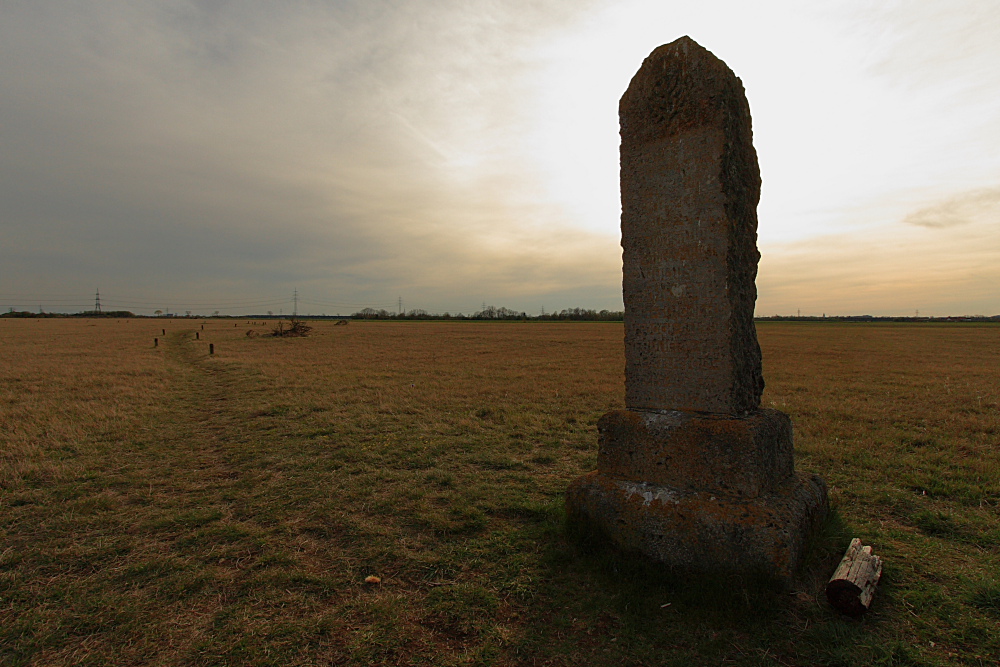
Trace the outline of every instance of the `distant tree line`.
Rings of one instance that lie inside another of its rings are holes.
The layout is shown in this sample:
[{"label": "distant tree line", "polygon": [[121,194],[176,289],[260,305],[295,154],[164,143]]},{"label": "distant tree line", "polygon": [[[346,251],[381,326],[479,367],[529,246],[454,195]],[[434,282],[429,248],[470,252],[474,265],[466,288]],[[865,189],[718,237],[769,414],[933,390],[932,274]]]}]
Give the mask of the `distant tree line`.
[{"label": "distant tree line", "polygon": [[843,322],[993,322],[1000,321],[1000,315],[988,316],[983,315],[961,316],[928,317],[898,316],[849,315],[845,316],[791,316],[774,315],[763,317],[756,317],[755,321],[779,321],[812,322],[836,321]]},{"label": "distant tree line", "polygon": [[57,315],[49,313],[25,311],[17,311],[12,309],[9,311],[4,313],[0,316],[11,318],[36,318],[61,317],[64,315]]},{"label": "distant tree line", "polygon": [[123,318],[131,318],[136,317],[135,314],[130,311],[123,310],[105,311],[87,311],[70,315],[73,317],[86,317]]},{"label": "distant tree line", "polygon": [[18,311],[11,309],[10,311],[0,314],[0,317],[19,318],[31,318],[35,319],[42,318],[87,317],[86,318],[100,317],[105,318],[132,318],[137,317],[133,312],[121,310],[117,311],[87,311],[71,314],[38,312],[26,311]]},{"label": "distant tree line", "polygon": [[467,320],[490,321],[623,321],[624,311],[598,310],[578,308],[565,309],[557,312],[538,315],[530,315],[524,311],[518,311],[503,307],[497,307],[492,305],[470,314],[446,312],[442,314],[430,313],[421,309],[410,310],[402,313],[394,312],[383,309],[365,308],[350,315],[354,319],[383,320]]},{"label": "distant tree line", "polygon": [[[487,306],[481,310],[470,314],[446,312],[442,314],[430,313],[422,309],[415,309],[399,313],[383,309],[365,308],[348,316],[307,315],[297,318],[318,320],[327,319],[407,320],[526,321],[578,321],[621,322],[624,318],[624,311],[598,310],[579,308],[564,309],[556,312],[533,315],[503,307]],[[987,316],[981,315],[964,316],[922,317],[857,315],[845,316],[774,316],[756,317],[756,321],[839,322],[1000,322],[1000,315]],[[85,311],[71,314],[22,311],[11,309],[7,312],[0,312],[0,318],[115,318],[119,319],[147,317],[125,310],[101,311]],[[221,315],[216,310],[210,317],[229,319],[281,319],[269,311],[266,315]],[[154,317],[184,318],[202,318],[207,316],[191,314],[188,310],[186,315],[165,314],[158,310]],[[291,316],[283,317],[295,319]]]}]

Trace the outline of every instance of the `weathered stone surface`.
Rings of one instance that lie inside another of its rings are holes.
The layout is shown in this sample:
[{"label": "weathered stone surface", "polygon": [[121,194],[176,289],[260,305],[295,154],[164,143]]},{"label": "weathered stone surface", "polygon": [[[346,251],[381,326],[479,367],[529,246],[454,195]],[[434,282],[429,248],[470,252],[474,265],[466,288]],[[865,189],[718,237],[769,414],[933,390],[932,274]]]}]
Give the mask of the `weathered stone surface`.
[{"label": "weathered stone surface", "polygon": [[756,236],[760,178],[752,137],[749,108],[741,82],[721,60],[686,36],[653,51],[632,80],[620,102],[623,277],[626,353],[626,407],[633,409],[687,410],[743,415],[759,407],[763,384],[760,353],[753,318],[758,254]]},{"label": "weathered stone surface", "polygon": [[789,584],[803,555],[808,535],[828,511],[826,485],[816,476],[793,475],[773,493],[750,499],[736,499],[704,492],[685,492],[669,487],[618,479],[596,472],[577,479],[567,491],[567,509],[571,521],[595,529],[623,550],[638,552],[679,570],[749,572],[771,576]]},{"label": "weathered stone surface", "polygon": [[626,363],[626,410],[608,413],[599,420],[598,471],[575,481],[567,491],[567,513],[572,520],[597,530],[623,549],[637,551],[677,569],[755,572],[791,581],[813,526],[828,513],[826,486],[819,478],[794,473],[791,420],[781,412],[759,408],[764,382],[753,316],[757,264],[756,213],[760,182],[747,102],[740,80],[712,54],[686,37],[654,50],[633,79],[620,104],[623,275]]},{"label": "weathered stone surface", "polygon": [[778,410],[762,409],[743,417],[673,411],[658,412],[614,411],[606,414],[598,421],[599,441],[598,471],[609,477],[672,487],[691,491],[706,490],[739,498],[752,498],[779,488],[793,474],[793,440],[791,419]]}]

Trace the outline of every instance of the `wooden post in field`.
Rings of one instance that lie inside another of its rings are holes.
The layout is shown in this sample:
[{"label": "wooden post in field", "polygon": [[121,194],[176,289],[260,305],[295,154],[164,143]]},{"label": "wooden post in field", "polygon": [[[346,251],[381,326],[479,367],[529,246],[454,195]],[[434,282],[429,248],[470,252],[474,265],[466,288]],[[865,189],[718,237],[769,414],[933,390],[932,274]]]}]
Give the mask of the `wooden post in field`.
[{"label": "wooden post in field", "polygon": [[201,330],[204,330],[204,324],[201,325]]},{"label": "wooden post in field", "polygon": [[859,616],[865,613],[870,607],[874,593],[880,578],[882,569],[881,559],[872,552],[872,546],[862,546],[860,538],[853,538],[844,556],[827,585],[826,592],[829,603],[840,612],[853,616]]},{"label": "wooden post in field", "polygon": [[154,338],[154,348],[157,347],[158,347],[158,338]]},{"label": "wooden post in field", "polygon": [[200,332],[197,332],[196,330],[196,340],[200,340]]},{"label": "wooden post in field", "polygon": [[209,351],[210,355],[214,355],[214,343],[210,343],[209,347]]}]

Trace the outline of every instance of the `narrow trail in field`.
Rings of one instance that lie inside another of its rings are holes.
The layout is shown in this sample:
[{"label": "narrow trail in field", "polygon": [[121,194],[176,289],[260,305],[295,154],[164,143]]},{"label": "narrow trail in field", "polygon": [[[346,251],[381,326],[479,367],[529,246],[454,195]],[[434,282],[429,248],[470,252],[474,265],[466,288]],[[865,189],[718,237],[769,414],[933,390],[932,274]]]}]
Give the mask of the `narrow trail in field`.
[{"label": "narrow trail in field", "polygon": [[231,436],[235,423],[229,411],[231,397],[235,395],[239,381],[234,371],[222,365],[210,363],[208,358],[203,352],[192,345],[188,333],[182,332],[169,340],[170,358],[190,372],[183,402],[191,413],[192,422],[207,434],[211,435],[213,442],[223,441]]},{"label": "narrow trail in field", "polygon": [[[184,663],[203,664],[205,654],[225,655],[232,643],[229,633],[241,634],[243,619],[254,615],[247,609],[257,606],[259,598],[248,599],[251,590],[263,598],[270,598],[268,562],[291,562],[286,554],[291,551],[280,524],[269,513],[276,497],[283,497],[282,488],[273,486],[274,471],[259,457],[263,437],[253,419],[253,410],[267,385],[255,373],[236,362],[209,356],[207,341],[196,342],[193,329],[169,333],[161,343],[165,364],[173,380],[163,399],[167,411],[158,428],[161,434],[147,470],[151,500],[140,530],[158,561],[169,562],[186,577],[182,604],[190,610],[183,630],[172,626],[164,630],[172,639],[164,655],[188,655]],[[196,575],[187,576],[194,562]]]},{"label": "narrow trail in field", "polygon": [[229,455],[232,447],[246,437],[246,430],[232,406],[233,398],[237,394],[240,383],[239,372],[208,360],[201,346],[194,347],[190,330],[170,334],[166,340],[166,359],[174,368],[179,381],[172,404],[174,408],[169,421],[164,427],[169,433],[165,439],[170,443],[172,460],[184,469],[171,477],[188,492],[207,491],[206,502],[217,502],[219,487],[229,485],[240,476]]}]

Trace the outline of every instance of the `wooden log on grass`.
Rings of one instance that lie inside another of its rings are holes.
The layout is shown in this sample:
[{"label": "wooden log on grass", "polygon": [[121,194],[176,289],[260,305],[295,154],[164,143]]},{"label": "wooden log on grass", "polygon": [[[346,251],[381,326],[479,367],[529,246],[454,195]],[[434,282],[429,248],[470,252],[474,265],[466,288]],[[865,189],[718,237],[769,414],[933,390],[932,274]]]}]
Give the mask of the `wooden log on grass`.
[{"label": "wooden log on grass", "polygon": [[844,556],[827,585],[826,592],[829,603],[840,612],[853,616],[860,616],[870,608],[873,596],[881,575],[882,567],[881,559],[873,553],[871,546],[862,546],[860,538],[853,538]]}]

